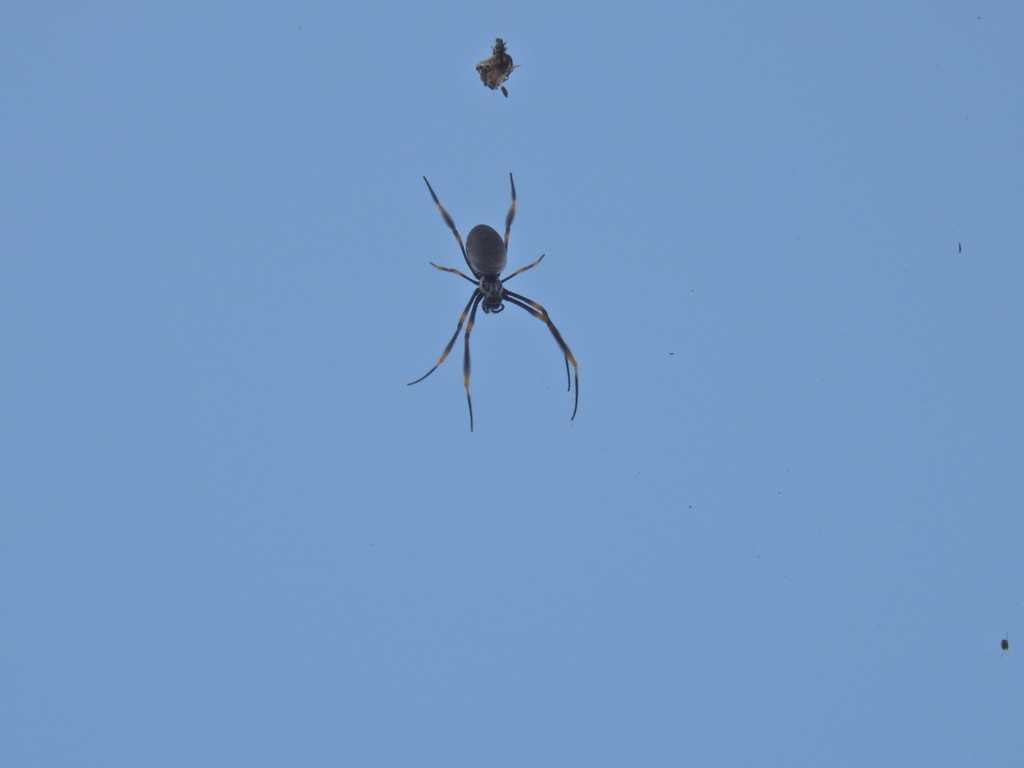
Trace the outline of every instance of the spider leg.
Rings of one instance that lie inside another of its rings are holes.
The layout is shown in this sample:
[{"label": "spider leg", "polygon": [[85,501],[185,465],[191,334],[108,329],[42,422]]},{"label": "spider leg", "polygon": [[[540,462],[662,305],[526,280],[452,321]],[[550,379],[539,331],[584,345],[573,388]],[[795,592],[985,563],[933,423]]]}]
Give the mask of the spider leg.
[{"label": "spider leg", "polygon": [[[511,294],[518,299],[524,301],[543,313],[544,317],[534,313],[535,316],[543,320],[548,318],[544,321],[551,325],[549,316],[546,311],[541,305],[518,294]],[[569,370],[569,361],[571,357],[571,352],[570,356],[566,357],[565,360],[567,379],[567,391],[571,391],[571,380]],[[528,308],[524,307],[527,311],[531,311]],[[560,340],[560,335],[555,338]],[[526,269],[534,265],[529,265]],[[514,276],[515,272],[510,277]]]},{"label": "spider leg", "polygon": [[567,365],[567,380],[568,378],[568,364],[571,363],[574,371],[575,387],[575,394],[574,411],[570,420],[574,420],[578,407],[578,369],[577,364],[571,352],[545,310],[541,305],[521,295],[505,291],[505,300],[522,308],[535,317],[545,322],[564,355]]},{"label": "spider leg", "polygon": [[[538,304],[517,294],[513,294],[522,299],[540,310],[540,313],[534,311],[515,300],[509,299],[510,303],[515,303],[545,322],[551,327],[554,327],[550,322],[550,318],[547,314],[545,309]],[[564,357],[567,377],[567,391],[571,391],[572,387],[572,381],[569,369],[569,361],[571,357],[571,352],[570,355]],[[557,340],[561,338],[559,334],[555,339]],[[577,381],[577,390],[578,388],[578,379]],[[578,400],[578,392],[577,394],[577,402]]]},{"label": "spider leg", "polygon": [[473,432],[473,413],[469,387],[470,377],[470,335],[474,325],[476,312],[480,302],[483,298],[483,294],[476,291],[479,295],[475,298],[466,328],[465,335],[464,362],[463,366],[464,372],[464,385],[466,390],[467,400],[469,411],[471,432]]},{"label": "spider leg", "polygon": [[475,300],[481,299],[482,295],[477,288],[472,294],[469,301],[459,319],[455,333],[445,348],[439,360],[428,372],[418,379],[407,384],[407,387],[420,382],[428,376],[442,364],[450,352],[461,330],[471,306]]},{"label": "spider leg", "polygon": [[457,230],[455,223],[447,212],[440,203],[437,197],[425,176],[423,178],[427,186],[433,200],[437,206],[445,222],[453,233],[459,245],[467,265],[470,267],[470,271],[473,272],[472,266],[469,261],[463,241]]},{"label": "spider leg", "polygon": [[478,281],[472,279],[461,272],[455,269],[443,267],[437,265],[432,262],[429,262],[431,266],[438,270],[452,273],[457,275],[467,280],[476,285]]},{"label": "spider leg", "polygon": [[542,261],[545,256],[543,253],[542,256],[536,261],[516,271],[510,275],[500,281],[502,284],[514,277],[538,265]]},{"label": "spider leg", "polygon": [[509,211],[506,217],[506,229],[504,237],[504,243],[507,249],[509,238],[510,228],[515,216],[516,204],[516,192],[513,178],[510,172],[510,179],[512,200]]}]

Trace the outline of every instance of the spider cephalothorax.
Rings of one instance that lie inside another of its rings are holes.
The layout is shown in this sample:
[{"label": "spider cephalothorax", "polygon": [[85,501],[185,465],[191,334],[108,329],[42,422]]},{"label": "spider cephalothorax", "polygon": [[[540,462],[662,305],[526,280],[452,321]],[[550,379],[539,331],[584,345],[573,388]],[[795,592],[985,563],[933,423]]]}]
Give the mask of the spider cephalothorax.
[{"label": "spider cephalothorax", "polygon": [[[482,307],[485,313],[500,313],[507,302],[523,309],[546,324],[559,346],[565,358],[568,386],[571,391],[574,380],[576,385],[574,408],[571,420],[575,418],[578,401],[578,370],[576,361],[543,307],[530,299],[507,290],[504,285],[507,281],[539,264],[545,255],[503,279],[499,276],[506,266],[508,239],[516,208],[516,194],[513,177],[510,173],[512,201],[506,220],[504,239],[491,226],[480,224],[471,230],[464,244],[453,221],[441,204],[424,176],[428,189],[444,220],[453,233],[473,277],[468,276],[458,270],[431,264],[437,269],[455,274],[475,284],[475,288],[458,322],[456,330],[437,363],[426,374],[409,385],[422,381],[441,365],[451,350],[465,322],[464,381],[469,409],[471,432],[473,428],[472,404],[469,390],[470,368],[469,340],[478,307]],[[574,372],[574,379],[568,377],[570,362]]]},{"label": "spider cephalothorax", "polygon": [[481,303],[481,307],[485,313],[500,313],[505,308],[503,303],[505,296],[505,292],[501,280],[493,276],[481,276],[478,286],[478,290],[483,294],[483,299]]}]

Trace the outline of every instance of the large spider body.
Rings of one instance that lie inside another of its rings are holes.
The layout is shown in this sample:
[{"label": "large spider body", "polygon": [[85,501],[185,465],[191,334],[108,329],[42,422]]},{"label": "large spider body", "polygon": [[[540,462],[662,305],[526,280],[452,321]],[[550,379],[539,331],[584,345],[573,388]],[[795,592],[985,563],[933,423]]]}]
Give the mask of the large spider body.
[{"label": "large spider body", "polygon": [[[449,354],[466,322],[463,373],[469,411],[471,432],[473,429],[473,413],[469,387],[470,373],[470,359],[469,338],[474,325],[477,308],[481,306],[486,314],[503,312],[505,302],[518,306],[546,324],[565,357],[568,387],[570,391],[575,380],[574,420],[578,404],[578,370],[576,361],[542,305],[503,287],[507,281],[539,264],[545,255],[503,279],[499,276],[506,266],[509,234],[516,207],[516,194],[513,177],[510,172],[512,201],[506,220],[505,238],[490,226],[482,224],[474,227],[469,233],[464,244],[452,219],[440,203],[425,176],[428,189],[444,220],[455,236],[466,263],[472,274],[472,278],[455,269],[439,266],[431,262],[436,269],[455,274],[475,284],[475,288],[459,319],[456,330],[437,363],[425,375],[408,385],[422,381],[441,365]],[[569,364],[574,370],[574,379],[569,378]]]}]

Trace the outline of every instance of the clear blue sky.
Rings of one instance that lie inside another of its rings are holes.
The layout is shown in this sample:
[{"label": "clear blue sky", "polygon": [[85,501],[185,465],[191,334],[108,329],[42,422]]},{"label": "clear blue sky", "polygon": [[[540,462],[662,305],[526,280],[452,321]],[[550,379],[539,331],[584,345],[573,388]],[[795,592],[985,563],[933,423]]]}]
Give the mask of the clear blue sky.
[{"label": "clear blue sky", "polygon": [[[485,2],[83,3],[16,2],[5,7],[0,51],[0,764],[12,766],[1011,766],[1024,762],[1024,362],[1024,47],[1024,6],[1007,0],[830,3]],[[508,269],[548,257],[514,288],[546,306],[580,363],[580,408],[573,423],[561,355],[544,326],[517,308],[478,318],[473,338],[476,433],[469,433],[458,351],[424,383],[406,387],[438,359],[472,287],[429,266],[463,263],[420,177],[427,176],[464,235],[479,222],[502,228],[512,171],[520,194]],[[500,35],[517,63],[505,97],[482,86],[473,68]]]}]

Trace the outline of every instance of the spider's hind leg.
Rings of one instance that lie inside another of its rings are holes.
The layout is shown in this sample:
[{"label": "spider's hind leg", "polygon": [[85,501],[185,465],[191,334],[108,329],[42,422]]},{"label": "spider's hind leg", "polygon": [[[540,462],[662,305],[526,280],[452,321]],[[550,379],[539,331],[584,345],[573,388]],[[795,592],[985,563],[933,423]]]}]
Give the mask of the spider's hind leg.
[{"label": "spider's hind leg", "polygon": [[571,352],[545,310],[541,305],[521,295],[506,291],[505,296],[506,300],[522,308],[546,324],[563,353],[566,361],[567,378],[568,380],[568,366],[571,362],[574,371],[575,391],[574,410],[570,420],[574,420],[578,407],[578,397],[579,393],[578,382],[578,366]]},{"label": "spider's hind leg", "polygon": [[466,328],[465,335],[464,360],[463,368],[464,370],[464,384],[466,391],[467,401],[469,412],[471,433],[473,431],[473,415],[469,384],[470,380],[471,363],[470,358],[470,335],[475,323],[475,315],[480,302],[483,298],[482,294],[475,297],[473,305]]},{"label": "spider's hind leg", "polygon": [[426,378],[438,368],[444,361],[450,352],[462,328],[473,302],[483,297],[478,290],[474,290],[470,298],[459,319],[455,333],[445,348],[437,363],[425,374],[416,380],[407,384],[409,386],[418,383]]}]

